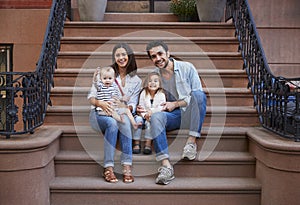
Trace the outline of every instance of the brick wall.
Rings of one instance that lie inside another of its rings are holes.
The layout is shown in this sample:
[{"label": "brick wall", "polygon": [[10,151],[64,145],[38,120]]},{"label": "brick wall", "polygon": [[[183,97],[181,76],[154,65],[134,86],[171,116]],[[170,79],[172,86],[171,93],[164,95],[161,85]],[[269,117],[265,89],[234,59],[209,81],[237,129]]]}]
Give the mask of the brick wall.
[{"label": "brick wall", "polygon": [[39,9],[50,8],[52,3],[52,0],[0,0],[0,9]]}]

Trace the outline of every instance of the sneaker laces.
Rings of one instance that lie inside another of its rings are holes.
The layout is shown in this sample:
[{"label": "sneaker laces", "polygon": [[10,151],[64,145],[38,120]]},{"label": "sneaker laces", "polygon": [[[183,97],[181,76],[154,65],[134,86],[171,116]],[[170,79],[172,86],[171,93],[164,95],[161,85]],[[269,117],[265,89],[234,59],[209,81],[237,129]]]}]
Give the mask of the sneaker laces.
[{"label": "sneaker laces", "polygon": [[191,150],[195,150],[196,145],[194,144],[196,143],[187,143],[184,147],[184,152],[191,152]]},{"label": "sneaker laces", "polygon": [[172,176],[173,175],[172,170],[174,169],[170,168],[168,168],[163,166],[159,168],[158,171],[160,174],[158,175],[163,176]]}]

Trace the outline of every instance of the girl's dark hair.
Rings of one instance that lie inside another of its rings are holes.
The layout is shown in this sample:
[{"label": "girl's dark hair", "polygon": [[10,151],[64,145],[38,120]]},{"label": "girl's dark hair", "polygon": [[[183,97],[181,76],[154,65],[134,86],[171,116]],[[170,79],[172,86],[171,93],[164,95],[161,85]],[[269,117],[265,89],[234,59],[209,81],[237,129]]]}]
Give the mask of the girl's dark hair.
[{"label": "girl's dark hair", "polygon": [[167,44],[161,40],[155,40],[150,42],[149,42],[146,47],[146,50],[149,58],[151,59],[150,53],[149,52],[152,48],[160,46],[162,46],[165,51],[168,52],[169,49],[168,48]]},{"label": "girl's dark hair", "polygon": [[126,67],[126,74],[129,74],[132,78],[132,76],[136,75],[137,70],[137,66],[134,53],[133,52],[133,51],[129,45],[125,43],[119,43],[115,45],[112,52],[112,60],[113,64],[111,65],[114,69],[116,73],[117,77],[119,75],[118,66],[115,60],[115,56],[116,50],[120,48],[124,48],[125,49],[128,56],[128,63]]}]

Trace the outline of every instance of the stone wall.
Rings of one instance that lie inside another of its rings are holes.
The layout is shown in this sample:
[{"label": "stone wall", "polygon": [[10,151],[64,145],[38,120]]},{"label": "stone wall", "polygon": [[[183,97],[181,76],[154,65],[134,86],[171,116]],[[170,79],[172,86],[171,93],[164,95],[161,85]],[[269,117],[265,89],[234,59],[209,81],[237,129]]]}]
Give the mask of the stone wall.
[{"label": "stone wall", "polygon": [[249,2],[251,9],[264,49],[268,62],[275,75],[280,75],[288,77],[300,77],[300,43],[299,45],[300,37],[300,11],[299,13],[300,4],[300,0],[249,0]]},{"label": "stone wall", "polygon": [[13,0],[15,1],[9,0],[0,0],[0,9],[39,9],[44,8],[42,9],[49,8],[50,8],[52,3],[52,0]]},{"label": "stone wall", "polygon": [[[25,1],[0,1],[0,37],[1,35],[0,43],[6,43],[13,44],[13,71],[34,71],[39,58],[43,41],[49,14],[50,12],[49,1],[43,1],[28,1],[25,6]],[[16,3],[13,6],[12,2]]]}]

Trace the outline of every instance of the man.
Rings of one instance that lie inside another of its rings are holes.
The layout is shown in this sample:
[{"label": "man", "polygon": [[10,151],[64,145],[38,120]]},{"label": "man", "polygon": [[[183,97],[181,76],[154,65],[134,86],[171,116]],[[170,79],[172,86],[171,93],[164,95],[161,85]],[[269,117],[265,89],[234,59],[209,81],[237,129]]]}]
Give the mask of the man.
[{"label": "man", "polygon": [[163,112],[154,113],[151,117],[151,133],[153,138],[154,146],[156,153],[156,159],[161,162],[161,166],[158,171],[159,173],[156,179],[156,184],[167,184],[175,178],[173,167],[169,160],[168,145],[166,131],[182,128],[189,129],[189,135],[183,150],[182,159],[191,160],[196,159],[197,149],[196,139],[200,137],[202,126],[206,112],[206,96],[202,88],[201,82],[196,69],[190,62],[178,61],[170,57],[168,46],[162,41],[153,41],[147,44],[146,50],[148,55],[156,67],[156,71],[159,72],[162,78],[162,86],[166,91],[167,102],[163,104]]}]

